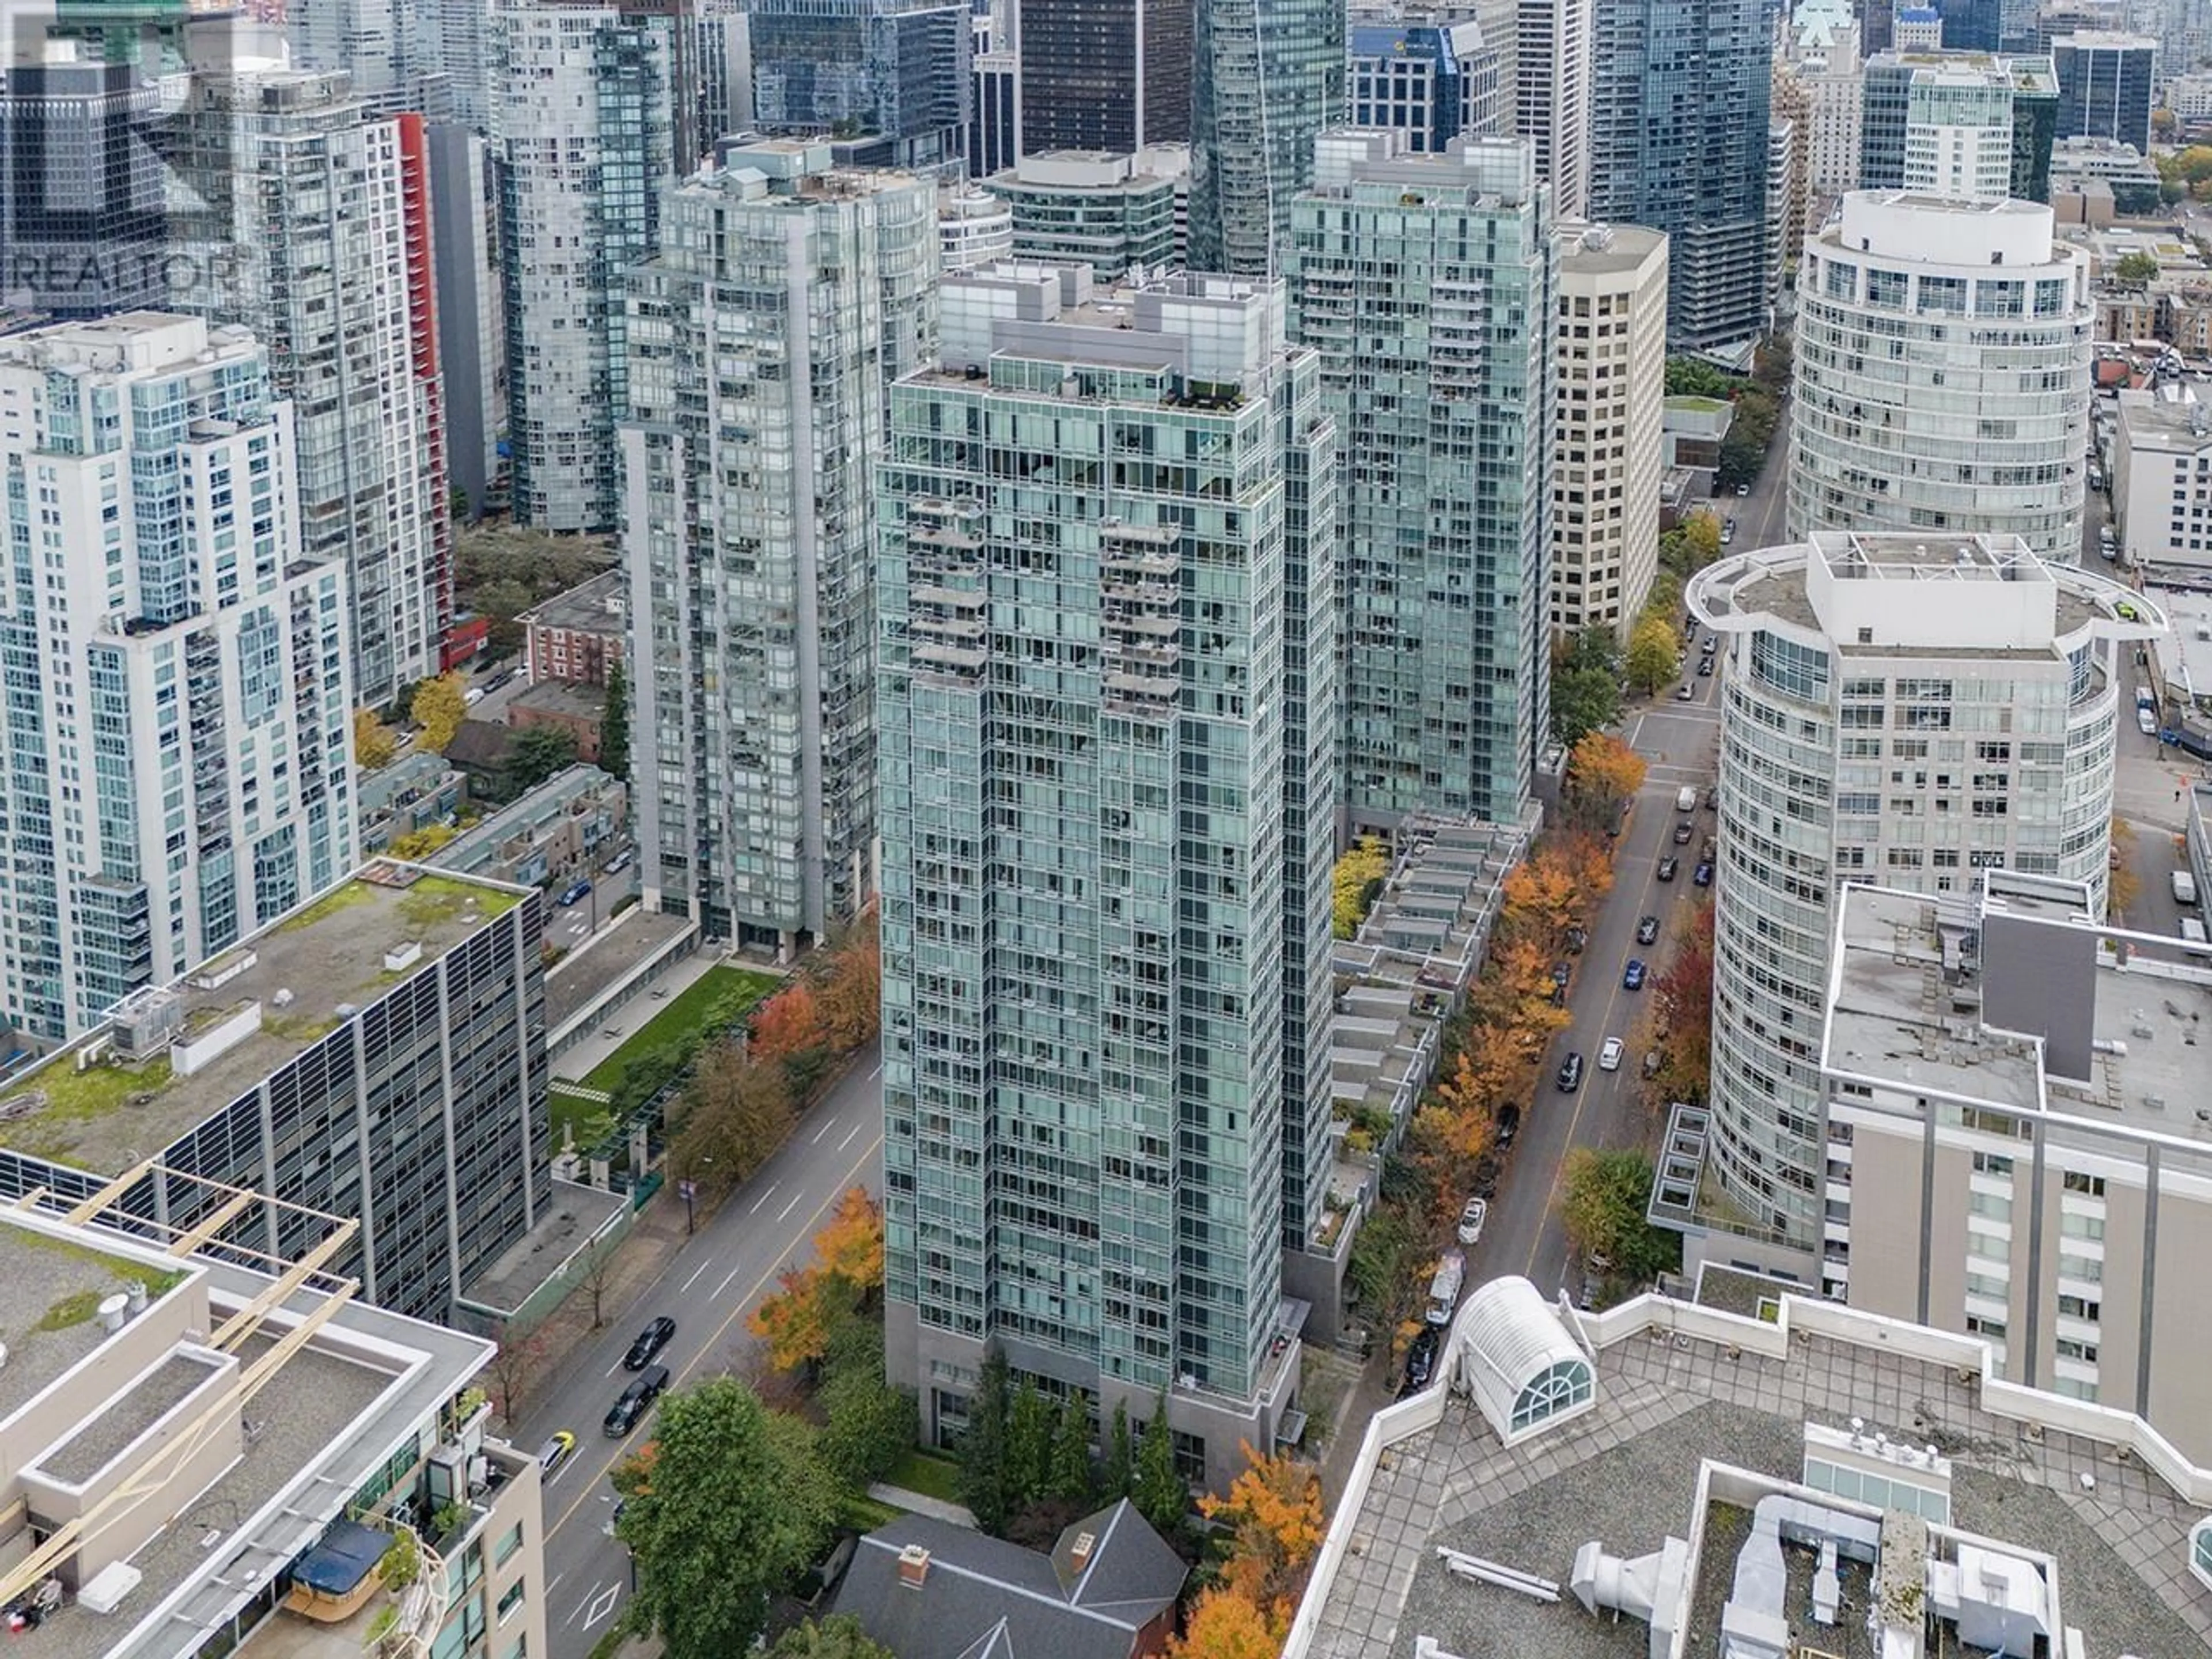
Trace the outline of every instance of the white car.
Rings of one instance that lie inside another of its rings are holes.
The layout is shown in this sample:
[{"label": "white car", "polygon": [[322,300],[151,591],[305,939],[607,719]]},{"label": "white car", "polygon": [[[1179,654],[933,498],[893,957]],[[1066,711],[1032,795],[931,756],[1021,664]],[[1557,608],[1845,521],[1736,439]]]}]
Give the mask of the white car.
[{"label": "white car", "polygon": [[1624,1053],[1624,1043],[1618,1037],[1608,1037],[1604,1041],[1600,1052],[1598,1065],[1600,1070],[1607,1072],[1617,1071],[1621,1065]]},{"label": "white car", "polygon": [[1456,1238],[1462,1245],[1471,1246],[1478,1243],[1486,1219],[1486,1202],[1480,1198],[1472,1198],[1468,1201],[1460,1216],[1456,1230]]},{"label": "white car", "polygon": [[2151,708],[2139,707],[2136,711],[2136,722],[2140,732],[2145,736],[2155,736],[2159,730],[2156,715]]}]

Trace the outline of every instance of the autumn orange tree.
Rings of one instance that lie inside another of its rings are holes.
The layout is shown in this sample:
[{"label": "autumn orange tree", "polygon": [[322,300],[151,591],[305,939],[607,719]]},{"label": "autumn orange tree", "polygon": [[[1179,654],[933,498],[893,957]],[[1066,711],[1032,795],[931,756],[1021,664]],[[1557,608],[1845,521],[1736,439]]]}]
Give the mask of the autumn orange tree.
[{"label": "autumn orange tree", "polygon": [[1565,794],[1574,822],[1582,828],[1602,831],[1611,826],[1622,807],[1632,800],[1647,776],[1647,764],[1625,741],[1607,732],[1597,732],[1587,735],[1571,752]]},{"label": "autumn orange tree", "polygon": [[780,1277],[780,1290],[768,1297],[748,1316],[748,1329],[769,1344],[770,1363],[780,1370],[790,1370],[822,1360],[838,1323],[872,1297],[883,1284],[884,1261],[882,1212],[863,1188],[854,1187],[848,1191],[813,1241],[817,1260],[807,1267],[787,1269]]},{"label": "autumn orange tree", "polygon": [[1257,1607],[1268,1607],[1298,1593],[1306,1568],[1322,1540],[1327,1525],[1317,1473],[1310,1464],[1285,1451],[1262,1456],[1248,1441],[1240,1444],[1248,1467],[1234,1480],[1227,1496],[1201,1498],[1200,1510],[1210,1519],[1226,1522],[1232,1529],[1232,1553],[1224,1572],[1224,1582],[1245,1592]]},{"label": "autumn orange tree", "polygon": [[1709,898],[1696,904],[1670,957],[1652,982],[1654,1024],[1662,1056],[1661,1067],[1650,1082],[1653,1095],[1659,1101],[1695,1101],[1705,1098],[1710,1083],[1714,963],[1714,908]]},{"label": "autumn orange tree", "polygon": [[766,1000],[753,1016],[748,1048],[753,1057],[760,1062],[784,1061],[822,1046],[824,1036],[812,988],[804,981],[794,981]]},{"label": "autumn orange tree", "polygon": [[1228,1586],[1216,1586],[1203,1592],[1188,1615],[1183,1633],[1167,1644],[1168,1659],[1277,1659],[1287,1629],[1285,1620],[1257,1607],[1250,1599]]},{"label": "autumn orange tree", "polygon": [[841,1051],[856,1049],[874,1038],[880,1029],[881,963],[876,912],[872,905],[851,933],[833,953],[822,979],[816,1001],[817,1016],[827,1040]]}]

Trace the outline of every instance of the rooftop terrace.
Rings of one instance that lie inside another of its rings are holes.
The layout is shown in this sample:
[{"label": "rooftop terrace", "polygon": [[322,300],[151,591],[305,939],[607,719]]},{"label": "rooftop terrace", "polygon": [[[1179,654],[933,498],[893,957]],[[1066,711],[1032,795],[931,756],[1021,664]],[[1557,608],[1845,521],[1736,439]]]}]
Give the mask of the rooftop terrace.
[{"label": "rooftop terrace", "polygon": [[98,1316],[100,1303],[109,1297],[143,1285],[152,1300],[166,1294],[185,1277],[182,1263],[163,1267],[77,1242],[15,1227],[0,1227],[0,1344],[4,1344],[6,1364],[0,1367],[0,1421],[9,1415],[100,1346],[107,1335]]},{"label": "rooftop terrace", "polygon": [[[169,1146],[338,1027],[351,1011],[372,1003],[525,898],[523,889],[380,860],[203,967],[173,988],[182,1004],[181,1044],[205,1040],[259,1006],[259,1027],[214,1054],[184,1076],[174,1048],[132,1066],[115,1059],[116,1028],[112,1021],[0,1089],[0,1146],[102,1174],[115,1175]],[[398,963],[410,946],[419,946],[420,957]]]}]

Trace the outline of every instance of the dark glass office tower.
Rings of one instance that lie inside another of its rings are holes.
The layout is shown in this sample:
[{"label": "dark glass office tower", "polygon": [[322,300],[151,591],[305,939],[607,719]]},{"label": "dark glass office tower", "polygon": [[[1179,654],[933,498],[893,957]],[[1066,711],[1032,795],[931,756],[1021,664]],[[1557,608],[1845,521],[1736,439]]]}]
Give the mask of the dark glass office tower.
[{"label": "dark glass office tower", "polygon": [[158,112],[153,84],[134,64],[88,58],[0,69],[0,302],[60,319],[86,319],[161,304],[167,235],[163,164],[155,144]]},{"label": "dark glass office tower", "polygon": [[1124,154],[1155,143],[1187,143],[1190,136],[1193,55],[1193,0],[1034,0],[1018,6],[1016,39],[1022,90],[1022,149],[1029,155],[1081,149]]}]

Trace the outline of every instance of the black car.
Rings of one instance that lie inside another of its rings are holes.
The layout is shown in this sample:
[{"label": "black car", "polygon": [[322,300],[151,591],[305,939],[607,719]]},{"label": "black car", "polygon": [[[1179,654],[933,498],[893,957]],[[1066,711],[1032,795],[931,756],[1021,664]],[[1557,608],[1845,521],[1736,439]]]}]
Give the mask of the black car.
[{"label": "black car", "polygon": [[1679,860],[1671,855],[1661,859],[1656,868],[1656,879],[1662,883],[1674,881],[1679,866]]},{"label": "black car", "polygon": [[1709,787],[1705,793],[1704,805],[1708,811],[1717,811],[1718,805],[1718,793],[1717,785]]},{"label": "black car", "polygon": [[1584,1063],[1580,1052],[1571,1052],[1566,1055],[1560,1066],[1556,1079],[1557,1087],[1560,1092],[1574,1092],[1578,1087],[1583,1076]]},{"label": "black car", "polygon": [[1693,883],[1700,888],[1710,886],[1712,881],[1714,871],[1711,862],[1699,862],[1693,872]]},{"label": "black car", "polygon": [[672,1339],[676,1328],[673,1318],[662,1316],[654,1319],[641,1332],[629,1349],[623,1361],[623,1370],[639,1372],[654,1360]]},{"label": "black car", "polygon": [[630,1432],[670,1382],[670,1373],[665,1366],[653,1365],[642,1371],[623,1392],[607,1414],[603,1425],[607,1437],[619,1438]]},{"label": "black car", "polygon": [[1517,1132],[1518,1124],[1521,1119],[1521,1111],[1516,1104],[1509,1103],[1499,1106],[1496,1120],[1497,1129],[1495,1143],[1499,1150],[1510,1147]]},{"label": "black car", "polygon": [[1586,949],[1588,939],[1586,930],[1579,925],[1571,927],[1566,930],[1565,946],[1570,954],[1580,954]]},{"label": "black car", "polygon": [[1636,933],[1638,945],[1649,945],[1656,942],[1660,928],[1660,919],[1656,915],[1644,915],[1638,922]]},{"label": "black car", "polygon": [[1695,832],[1692,822],[1684,819],[1675,825],[1673,834],[1674,844],[1679,845],[1686,844],[1692,837]]},{"label": "black car", "polygon": [[1426,1326],[1408,1347],[1405,1364],[1404,1392],[1411,1393],[1426,1386],[1433,1373],[1437,1346],[1437,1327]]},{"label": "black car", "polygon": [[1702,659],[1697,671],[1698,676],[1703,678],[1712,677],[1714,671],[1714,659],[1709,656]]}]

